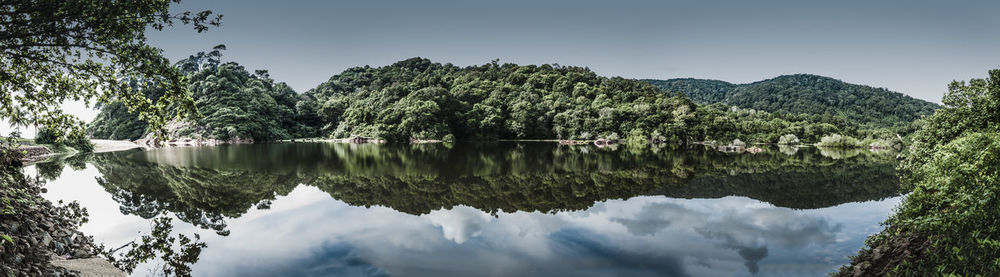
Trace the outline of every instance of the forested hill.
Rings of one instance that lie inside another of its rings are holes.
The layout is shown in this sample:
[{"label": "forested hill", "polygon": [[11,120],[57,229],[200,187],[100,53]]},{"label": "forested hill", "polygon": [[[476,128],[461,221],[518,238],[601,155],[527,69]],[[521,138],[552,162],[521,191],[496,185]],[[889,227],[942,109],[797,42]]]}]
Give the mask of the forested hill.
[{"label": "forested hill", "polygon": [[[169,137],[257,142],[307,137],[344,138],[360,136],[403,142],[418,140],[579,139],[585,140],[601,138],[641,143],[682,143],[714,140],[727,142],[736,139],[749,142],[777,142],[782,135],[793,135],[804,142],[817,142],[824,135],[839,134],[876,140],[890,138],[906,130],[863,127],[841,116],[828,114],[776,113],[731,107],[723,104],[698,105],[684,95],[664,92],[648,82],[617,77],[603,77],[584,67],[552,65],[522,65],[494,62],[482,65],[462,67],[432,62],[422,58],[412,58],[381,67],[353,67],[333,76],[326,82],[303,93],[296,93],[282,83],[271,79],[265,71],[250,72],[237,63],[220,61],[218,50],[193,56],[177,65],[187,76],[191,93],[200,116],[176,119],[167,125]],[[103,106],[102,112],[88,128],[94,138],[135,139],[153,131],[120,104],[111,103]],[[158,95],[154,85],[137,83],[137,87],[153,98]],[[725,84],[716,81],[717,88]]]},{"label": "forested hill", "polygon": [[[314,136],[314,130],[303,124],[304,120],[297,115],[296,110],[299,95],[283,82],[277,82],[270,78],[266,70],[256,70],[252,73],[238,63],[221,61],[221,50],[226,49],[220,45],[208,53],[202,52],[180,61],[175,66],[187,77],[188,87],[198,112],[197,116],[176,118],[167,124],[167,136],[174,138],[183,138],[228,141],[244,141],[257,142]],[[102,110],[88,127],[88,133],[95,138],[135,140],[146,136],[154,130],[149,130],[149,124],[139,118],[138,114],[128,111],[122,103],[98,103]],[[144,82],[132,82],[133,88],[144,93],[147,98],[156,99],[162,95],[162,89],[155,84]],[[171,114],[176,114],[176,107],[167,107]]]},{"label": "forested hill", "polygon": [[797,74],[780,76],[775,78],[747,84],[733,84],[716,80],[692,79],[644,80],[668,92],[683,92],[698,104],[722,103],[743,108],[774,112],[842,116],[860,123],[878,126],[895,126],[913,121],[923,116],[931,115],[939,105],[885,89],[848,83],[832,78],[807,74]]},{"label": "forested hill", "polygon": [[377,137],[399,141],[414,139],[537,139],[574,138],[585,139],[622,137],[632,131],[643,134],[670,137],[674,140],[695,138],[692,130],[695,107],[687,98],[665,95],[648,83],[629,79],[601,77],[586,68],[554,65],[524,65],[491,63],[479,66],[459,67],[449,64],[434,63],[427,59],[413,58],[382,67],[355,67],[334,76],[316,88],[305,92],[303,107],[312,107],[319,116],[316,126],[331,137],[345,137],[353,135]]},{"label": "forested hill", "polygon": [[685,94],[696,103],[703,105],[721,103],[725,103],[729,94],[737,85],[727,82],[718,80],[687,78],[678,78],[680,79],[659,80],[651,79],[643,80],[656,86],[666,92],[681,92]]}]

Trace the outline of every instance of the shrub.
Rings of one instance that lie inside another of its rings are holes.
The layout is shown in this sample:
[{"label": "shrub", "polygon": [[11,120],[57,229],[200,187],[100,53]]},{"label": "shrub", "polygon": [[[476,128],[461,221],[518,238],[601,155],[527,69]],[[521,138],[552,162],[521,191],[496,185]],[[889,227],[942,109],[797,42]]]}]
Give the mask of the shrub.
[{"label": "shrub", "polygon": [[37,133],[35,137],[35,143],[40,144],[58,144],[62,143],[61,138],[65,135],[57,130],[55,130],[43,127],[39,127]]},{"label": "shrub", "polygon": [[746,144],[740,140],[735,138],[731,144],[732,146],[745,147]]},{"label": "shrub", "polygon": [[85,135],[80,134],[78,135],[71,135],[67,140],[66,145],[72,147],[78,151],[83,152],[92,152],[94,149],[94,145],[90,141]]},{"label": "shrub", "polygon": [[849,148],[864,147],[857,139],[849,136],[842,136],[838,134],[833,134],[822,137],[820,142],[816,145],[823,147]]},{"label": "shrub", "polygon": [[[904,200],[896,214],[886,221],[887,229],[869,240],[868,249],[881,249],[886,257],[906,249],[920,259],[909,259],[888,269],[893,272],[907,274],[935,272],[939,275],[979,276],[983,274],[994,277],[1000,270],[1000,225],[995,224],[1000,220],[1000,185],[1000,133],[971,133],[943,146],[931,156],[929,161],[915,169],[912,176],[914,191]],[[926,244],[903,244],[901,240],[919,242],[927,240]]]},{"label": "shrub", "polygon": [[626,143],[635,145],[646,144],[650,142],[649,138],[645,135],[641,129],[636,128],[631,130],[626,138]]},{"label": "shrub", "polygon": [[782,136],[781,136],[778,141],[779,146],[780,145],[798,145],[800,142],[799,138],[796,135],[792,134],[787,134]]}]

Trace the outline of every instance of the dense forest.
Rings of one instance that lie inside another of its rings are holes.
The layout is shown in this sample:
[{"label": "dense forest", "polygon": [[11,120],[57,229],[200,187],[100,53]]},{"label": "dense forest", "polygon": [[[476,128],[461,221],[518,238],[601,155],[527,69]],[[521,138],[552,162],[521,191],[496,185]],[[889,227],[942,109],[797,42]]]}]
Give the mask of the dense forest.
[{"label": "dense forest", "polygon": [[[174,64],[188,77],[189,87],[198,114],[168,123],[168,136],[195,139],[215,139],[225,141],[267,141],[312,136],[312,129],[301,123],[295,110],[299,97],[286,83],[273,81],[265,70],[257,70],[252,73],[235,62],[222,62],[220,58],[225,46],[218,46],[210,52],[200,52]],[[131,112],[121,103],[113,102],[100,106],[101,110],[97,117],[88,127],[91,136],[97,138],[134,140],[139,139],[157,130],[151,130],[148,123],[140,119],[137,113]],[[132,85],[150,99],[157,99],[162,95],[163,89],[151,82],[132,81]]]},{"label": "dense forest", "polygon": [[747,109],[784,113],[824,115],[843,118],[864,125],[876,127],[886,127],[901,126],[925,116],[931,115],[938,105],[884,89],[847,83],[833,78],[806,74],[796,74],[783,76],[747,84],[732,84],[725,81],[697,79],[644,80],[670,93],[684,93],[698,104],[708,104],[721,103]]},{"label": "dense forest", "polygon": [[[777,143],[781,136],[790,135],[803,142],[819,142],[822,137],[833,134],[870,139],[865,142],[893,140],[898,133],[909,133],[909,123],[934,104],[926,103],[919,112],[892,118],[903,123],[894,127],[859,124],[842,113],[805,111],[825,111],[804,106],[789,110],[779,109],[744,108],[722,104],[699,105],[683,94],[668,93],[647,82],[617,77],[602,77],[586,68],[555,65],[520,65],[494,62],[478,66],[460,67],[416,57],[381,67],[357,67],[348,69],[300,95],[283,83],[270,79],[265,70],[248,71],[237,63],[220,61],[222,46],[207,53],[199,53],[176,64],[186,75],[199,114],[166,123],[169,137],[228,141],[265,141],[309,137],[344,138],[359,136],[383,139],[392,142],[424,140],[571,139],[579,140],[604,139],[641,143],[686,143],[702,141],[734,141]],[[91,137],[134,140],[155,132],[120,104],[111,103],[103,106],[101,113],[89,127]],[[799,94],[835,95],[844,89],[832,88],[814,94],[816,89],[789,85],[785,90],[803,89]],[[763,107],[787,105],[781,96],[757,101]],[[706,95],[726,91],[722,82],[704,81],[715,86],[705,88]],[[883,101],[904,101],[888,91],[875,91]],[[148,85],[144,93],[155,97],[157,88]],[[701,80],[689,80],[688,89],[700,87]]]}]

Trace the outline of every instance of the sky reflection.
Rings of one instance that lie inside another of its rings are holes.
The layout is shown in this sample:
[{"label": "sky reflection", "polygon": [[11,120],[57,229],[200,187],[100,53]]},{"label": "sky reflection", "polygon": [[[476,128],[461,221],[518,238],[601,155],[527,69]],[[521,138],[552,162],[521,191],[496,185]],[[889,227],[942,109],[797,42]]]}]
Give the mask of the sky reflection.
[{"label": "sky reflection", "polygon": [[[341,275],[364,276],[669,276],[747,276],[752,274],[772,276],[822,275],[838,267],[863,244],[864,237],[878,230],[878,223],[886,217],[900,197],[877,201],[844,204],[815,210],[794,210],[743,197],[726,197],[715,199],[675,199],[662,196],[643,196],[598,202],[588,209],[570,212],[499,212],[496,216],[467,206],[436,210],[422,215],[413,215],[378,206],[368,208],[349,205],[312,186],[299,186],[287,195],[278,197],[267,210],[252,209],[240,217],[227,220],[231,235],[223,236],[176,220],[175,233],[200,233],[208,246],[193,269],[196,276],[318,276]],[[82,230],[108,245],[120,245],[149,230],[149,221],[117,210],[119,206],[94,180],[100,173],[88,164],[87,168],[77,171],[66,168],[61,177],[49,183],[48,200],[77,200],[90,210],[91,219]],[[133,275],[143,275],[155,268],[156,264],[146,264]]]}]

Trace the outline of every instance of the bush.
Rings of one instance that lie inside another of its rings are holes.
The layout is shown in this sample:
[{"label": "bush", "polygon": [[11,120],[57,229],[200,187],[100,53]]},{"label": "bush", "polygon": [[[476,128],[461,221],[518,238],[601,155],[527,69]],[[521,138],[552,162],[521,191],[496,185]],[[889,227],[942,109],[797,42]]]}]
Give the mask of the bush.
[{"label": "bush", "polygon": [[[1000,133],[971,133],[943,146],[933,154],[929,161],[914,170],[912,177],[915,187],[913,192],[902,203],[897,213],[886,221],[887,229],[868,241],[869,252],[877,248],[881,254],[870,263],[880,265],[879,256],[889,259],[884,271],[906,274],[933,273],[940,275],[996,276],[1000,271],[1000,225],[995,224],[1000,221],[1000,167]],[[908,259],[895,265],[891,259],[903,259],[903,257],[893,257],[896,252],[910,251],[918,259]],[[901,243],[901,241],[923,242],[927,243]],[[862,251],[862,257],[869,253]]]},{"label": "bush", "polygon": [[612,142],[616,142],[620,140],[621,139],[617,132],[613,132],[612,133],[604,137],[607,140]]},{"label": "bush", "polygon": [[94,149],[94,145],[90,141],[85,135],[80,134],[78,135],[71,135],[67,140],[66,145],[72,147],[78,151],[83,152],[92,152]]},{"label": "bush", "polygon": [[62,142],[61,139],[64,134],[60,131],[47,128],[43,127],[39,127],[36,135],[34,140],[36,144],[59,144]]},{"label": "bush", "polygon": [[735,138],[731,144],[732,146],[745,147],[746,144],[740,140]]},{"label": "bush", "polygon": [[820,143],[817,144],[817,146],[825,147],[848,148],[854,148],[863,147],[864,145],[854,138],[849,136],[842,136],[838,134],[833,134],[822,137]]},{"label": "bush", "polygon": [[799,138],[796,135],[792,134],[787,134],[782,136],[781,136],[778,141],[779,146],[780,145],[798,145],[800,142]]},{"label": "bush", "polygon": [[626,138],[626,143],[633,145],[642,145],[649,144],[650,141],[648,137],[644,134],[642,130],[637,128],[631,130]]}]

